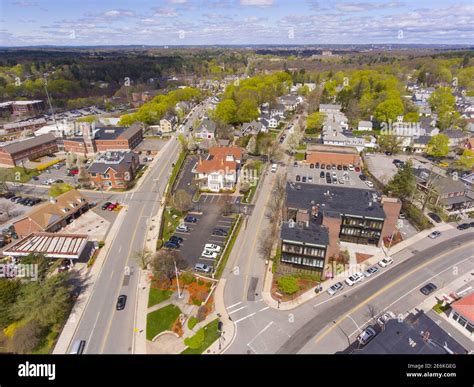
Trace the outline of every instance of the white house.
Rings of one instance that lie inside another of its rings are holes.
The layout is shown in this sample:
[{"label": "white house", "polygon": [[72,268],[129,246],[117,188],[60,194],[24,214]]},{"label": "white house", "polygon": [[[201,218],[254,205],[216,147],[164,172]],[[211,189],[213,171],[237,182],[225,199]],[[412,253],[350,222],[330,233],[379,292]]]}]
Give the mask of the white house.
[{"label": "white house", "polygon": [[319,107],[319,111],[324,113],[333,114],[337,113],[341,111],[341,105],[339,104],[320,104]]},{"label": "white house", "polygon": [[238,147],[232,146],[230,147],[210,147],[207,159],[199,159],[193,169],[194,176],[199,182],[200,189],[205,191],[208,190],[212,192],[230,191],[234,189],[237,182],[242,156],[242,150]]},{"label": "white house", "polygon": [[373,125],[371,121],[367,121],[361,120],[358,124],[358,130],[361,131],[372,131],[373,129]]},{"label": "white house", "polygon": [[201,139],[214,139],[217,127],[216,123],[209,119],[207,118],[202,121],[200,125],[196,130],[194,134],[195,137]]},{"label": "white house", "polygon": [[414,96],[414,100],[417,101],[426,102],[433,93],[435,90],[435,88],[433,87],[429,87],[427,88],[422,88],[415,90]]}]

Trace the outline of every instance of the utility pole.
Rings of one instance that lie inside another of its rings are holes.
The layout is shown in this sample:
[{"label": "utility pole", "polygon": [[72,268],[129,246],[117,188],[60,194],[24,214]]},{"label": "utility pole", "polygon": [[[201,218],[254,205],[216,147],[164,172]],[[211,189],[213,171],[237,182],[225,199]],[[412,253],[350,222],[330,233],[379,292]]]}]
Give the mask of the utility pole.
[{"label": "utility pole", "polygon": [[176,278],[177,282],[178,294],[178,298],[182,298],[182,295],[180,291],[179,279],[179,275],[176,264],[176,262],[174,259],[174,265]]},{"label": "utility pole", "polygon": [[45,73],[43,74],[44,80],[44,86],[48,102],[54,123],[55,125],[58,132],[59,130],[55,116],[55,113],[52,105],[51,100],[47,87],[47,74]]}]

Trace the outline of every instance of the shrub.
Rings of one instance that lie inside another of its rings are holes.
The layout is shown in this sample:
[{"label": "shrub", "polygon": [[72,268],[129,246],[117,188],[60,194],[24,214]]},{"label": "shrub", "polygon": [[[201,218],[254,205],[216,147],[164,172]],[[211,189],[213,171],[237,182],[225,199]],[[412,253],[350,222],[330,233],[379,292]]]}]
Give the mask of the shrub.
[{"label": "shrub", "polygon": [[188,321],[188,327],[189,329],[193,329],[197,324],[199,322],[197,318],[193,316],[191,316]]},{"label": "shrub", "polygon": [[105,241],[99,241],[98,243],[98,247],[101,248],[105,245]]},{"label": "shrub", "polygon": [[204,330],[199,330],[194,336],[187,338],[184,340],[184,344],[190,348],[195,349],[199,348],[203,344],[205,336],[205,334]]},{"label": "shrub", "polygon": [[181,275],[181,280],[185,283],[183,284],[188,285],[194,282],[195,282],[195,278],[193,274],[189,272],[186,272]]},{"label": "shrub", "polygon": [[283,276],[278,279],[277,282],[279,290],[286,294],[290,295],[296,293],[299,289],[298,281],[297,280],[294,276],[289,275],[287,276]]}]

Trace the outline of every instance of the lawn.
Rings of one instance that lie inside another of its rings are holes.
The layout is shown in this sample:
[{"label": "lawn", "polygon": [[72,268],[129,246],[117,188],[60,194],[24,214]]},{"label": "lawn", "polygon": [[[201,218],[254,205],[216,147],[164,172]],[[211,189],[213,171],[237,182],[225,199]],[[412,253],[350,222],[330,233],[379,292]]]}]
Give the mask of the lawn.
[{"label": "lawn", "polygon": [[298,161],[303,161],[305,158],[305,153],[296,153],[295,156],[295,160]]},{"label": "lawn", "polygon": [[[204,331],[204,338],[201,345],[197,348],[188,348],[181,353],[183,354],[201,354],[213,343],[219,338],[220,334],[218,330],[218,319],[215,319],[197,332]],[[200,333],[196,333],[196,337]]]},{"label": "lawn", "polygon": [[0,181],[8,181],[12,182],[25,183],[29,181],[33,176],[37,176],[39,173],[35,170],[23,169],[25,168],[17,166],[12,168],[0,168]]},{"label": "lawn", "polygon": [[166,195],[168,196],[172,189],[175,181],[180,170],[183,164],[187,154],[187,152],[183,151],[182,150],[172,170],[169,180],[169,184],[168,189]]},{"label": "lawn", "polygon": [[170,290],[163,290],[151,287],[150,290],[148,303],[148,307],[151,307],[164,301],[169,299],[173,292]]},{"label": "lawn", "polygon": [[162,332],[172,329],[173,325],[178,318],[181,313],[181,311],[177,306],[170,304],[147,315],[147,325],[146,334],[147,340],[151,340],[157,335]]}]

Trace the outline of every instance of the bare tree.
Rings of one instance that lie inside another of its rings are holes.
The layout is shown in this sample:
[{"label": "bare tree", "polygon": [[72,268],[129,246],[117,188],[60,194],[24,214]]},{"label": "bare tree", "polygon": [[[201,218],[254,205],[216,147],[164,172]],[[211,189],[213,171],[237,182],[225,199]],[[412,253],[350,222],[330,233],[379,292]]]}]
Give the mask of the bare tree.
[{"label": "bare tree", "polygon": [[227,194],[222,197],[221,211],[222,215],[227,216],[232,213],[234,209],[234,205],[232,202],[232,196],[228,194]]},{"label": "bare tree", "polygon": [[150,262],[152,255],[151,251],[145,248],[145,249],[140,250],[136,251],[133,253],[133,257],[140,267],[143,270],[147,269],[148,265]]},{"label": "bare tree", "polygon": [[173,204],[174,206],[177,210],[182,212],[190,210],[192,198],[190,194],[188,194],[185,190],[181,189],[179,189],[173,196]]},{"label": "bare tree", "polygon": [[2,202],[4,203],[0,203],[0,212],[3,212],[7,217],[9,219],[13,217],[15,212],[14,211],[15,207],[13,203],[9,202]]},{"label": "bare tree", "polygon": [[266,230],[262,232],[261,231],[259,238],[258,253],[265,259],[270,259],[273,247],[275,240],[275,235],[277,235],[271,231],[273,230]]},{"label": "bare tree", "polygon": [[372,304],[368,304],[367,307],[367,312],[364,314],[371,319],[374,324],[375,324],[379,315],[379,311],[376,306],[375,306]]},{"label": "bare tree", "polygon": [[175,276],[175,263],[178,270],[184,270],[188,264],[186,260],[179,251],[165,249],[161,249],[156,253],[151,262],[153,273],[156,279],[163,282],[168,282],[170,283]]}]

